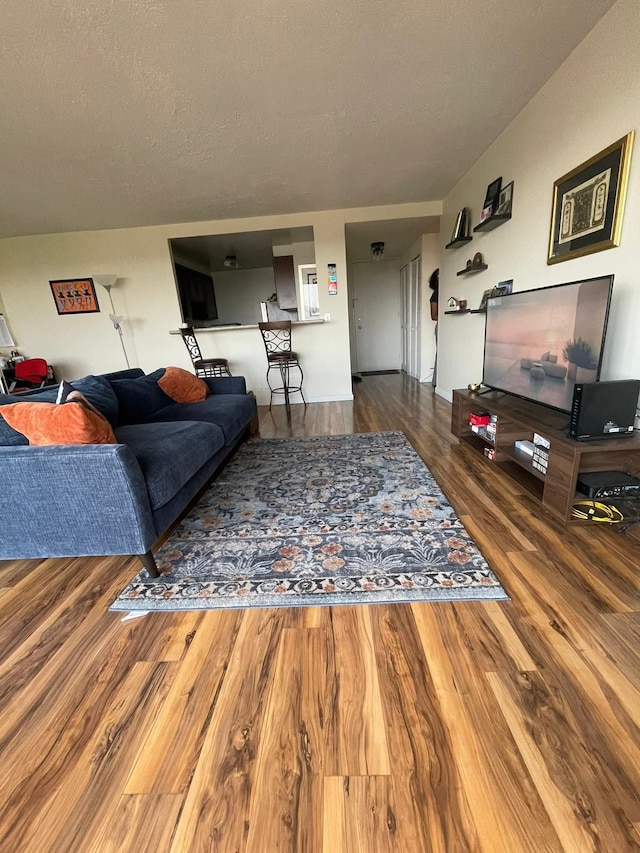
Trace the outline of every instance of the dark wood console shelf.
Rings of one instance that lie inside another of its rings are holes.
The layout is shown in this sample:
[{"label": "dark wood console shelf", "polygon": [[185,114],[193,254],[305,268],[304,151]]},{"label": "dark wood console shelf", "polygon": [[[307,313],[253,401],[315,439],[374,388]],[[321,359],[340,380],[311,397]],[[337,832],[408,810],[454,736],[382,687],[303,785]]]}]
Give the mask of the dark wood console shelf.
[{"label": "dark wood console shelf", "polygon": [[472,313],[470,309],[450,309],[452,310],[447,310],[443,313],[448,314],[463,314]]},{"label": "dark wood console shelf", "polygon": [[[493,391],[480,394],[461,389],[453,391],[451,431],[463,443],[477,450],[487,464],[499,467],[539,500],[548,511],[565,523],[590,524],[571,517],[575,499],[584,499],[584,495],[576,494],[576,483],[579,473],[613,470],[622,471],[636,475],[640,474],[640,438],[635,435],[629,437],[581,442],[568,438],[565,433],[569,416],[523,400]],[[534,432],[550,442],[548,465],[545,475],[533,467],[530,457],[515,448],[515,440],[533,441]],[[496,440],[489,445],[487,440],[473,431],[469,423],[470,412],[484,411],[497,416]],[[495,448],[494,460],[489,460],[482,452],[487,445]]]},{"label": "dark wood console shelf", "polygon": [[474,238],[471,236],[467,236],[465,237],[461,237],[457,238],[446,244],[445,249],[451,249],[463,244],[470,242]]},{"label": "dark wood console shelf", "polygon": [[488,265],[483,263],[471,266],[457,272],[456,275],[459,276],[468,275],[474,273],[480,272],[488,269]]},{"label": "dark wood console shelf", "polygon": [[495,214],[477,225],[473,229],[473,233],[492,230],[510,220],[512,217],[512,213],[507,213],[503,214]]}]

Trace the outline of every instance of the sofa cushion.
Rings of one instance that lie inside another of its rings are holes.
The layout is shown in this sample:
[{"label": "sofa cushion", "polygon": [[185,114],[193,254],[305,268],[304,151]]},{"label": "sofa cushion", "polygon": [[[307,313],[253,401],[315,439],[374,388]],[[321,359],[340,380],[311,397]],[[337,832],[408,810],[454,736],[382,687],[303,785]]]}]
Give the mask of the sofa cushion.
[{"label": "sofa cushion", "polygon": [[181,368],[171,366],[166,368],[164,374],[158,381],[159,387],[173,400],[180,403],[189,403],[203,401],[210,392],[206,383],[194,374]]},{"label": "sofa cushion", "polygon": [[223,376],[221,377],[207,377],[203,379],[207,385],[211,393],[220,394],[236,394],[243,395],[247,393],[245,377],[241,376]]},{"label": "sofa cushion", "polygon": [[113,380],[110,383],[118,402],[119,413],[118,426],[144,423],[157,411],[174,402],[159,386],[158,381],[164,374],[166,368],[160,368],[152,373],[138,378]]},{"label": "sofa cushion", "polygon": [[202,401],[194,403],[176,403],[155,412],[149,420],[155,422],[188,421],[201,421],[218,425],[223,431],[226,445],[232,443],[247,426],[255,414],[256,410],[255,398],[251,395],[220,394],[212,394]]},{"label": "sofa cushion", "polygon": [[103,374],[100,374],[101,377],[109,381],[121,379],[137,378],[145,375],[143,370],[140,368],[129,368]]},{"label": "sofa cushion", "polygon": [[[69,382],[73,388],[81,392],[91,404],[95,406],[101,414],[105,416],[111,425],[115,427],[118,417],[118,400],[109,382],[101,376],[89,375]],[[59,386],[58,384],[40,389],[35,389],[15,395],[9,395],[12,403],[20,401],[55,403],[58,395]],[[0,395],[0,404],[6,401],[6,395]]]},{"label": "sofa cushion", "polygon": [[116,428],[115,433],[117,441],[127,445],[138,461],[146,482],[151,506],[153,511],[167,503],[212,456],[225,445],[222,430],[213,424],[183,421],[178,423],[158,423],[127,425]]},{"label": "sofa cushion", "polygon": [[5,405],[10,405],[15,404],[17,398],[13,395],[5,394],[0,394],[0,446],[20,446],[28,445],[28,439],[21,433],[15,430],[6,422],[2,416],[2,412]]},{"label": "sofa cushion", "polygon": [[38,446],[57,445],[111,444],[117,442],[108,421],[102,415],[90,410],[79,402],[71,402],[60,405],[53,403],[32,402],[24,401],[5,406],[2,410],[5,421],[14,429],[26,436],[30,444]]}]

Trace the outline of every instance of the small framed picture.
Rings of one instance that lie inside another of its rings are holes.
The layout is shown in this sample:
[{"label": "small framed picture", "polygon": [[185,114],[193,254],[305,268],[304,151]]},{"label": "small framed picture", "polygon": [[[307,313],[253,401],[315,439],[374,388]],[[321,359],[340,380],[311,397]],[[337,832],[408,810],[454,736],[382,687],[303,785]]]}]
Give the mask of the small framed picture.
[{"label": "small framed picture", "polygon": [[49,281],[58,315],[86,313],[95,313],[100,311],[92,278],[76,279]]},{"label": "small framed picture", "polygon": [[611,248],[620,245],[624,205],[629,174],[634,135],[632,131],[554,182],[551,222],[547,263],[551,264]]},{"label": "small framed picture", "polygon": [[499,194],[497,207],[494,214],[501,215],[511,214],[512,210],[512,203],[514,182],[512,181],[503,188]]},{"label": "small framed picture", "polygon": [[502,177],[499,177],[490,183],[487,188],[485,199],[483,205],[483,209],[490,207],[492,212],[494,212],[497,206],[502,184]]},{"label": "small framed picture", "polygon": [[485,207],[484,207],[481,214],[480,221],[481,222],[483,222],[490,218],[492,214],[492,207],[493,206],[489,205]]},{"label": "small framed picture", "polygon": [[468,218],[467,209],[462,207],[462,210],[458,213],[451,239],[451,243],[455,241],[466,237]]},{"label": "small framed picture", "polygon": [[495,292],[496,288],[491,288],[484,291],[481,300],[478,311],[486,311],[488,299],[496,294]]},{"label": "small framed picture", "polygon": [[504,280],[506,281],[499,282],[495,289],[496,293],[495,295],[504,295],[512,293],[513,280]]}]

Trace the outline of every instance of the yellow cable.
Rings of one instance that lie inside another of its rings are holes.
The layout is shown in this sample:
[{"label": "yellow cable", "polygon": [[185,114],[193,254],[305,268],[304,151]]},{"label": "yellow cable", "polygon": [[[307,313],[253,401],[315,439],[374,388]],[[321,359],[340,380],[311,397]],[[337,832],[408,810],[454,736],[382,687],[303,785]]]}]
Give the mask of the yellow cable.
[{"label": "yellow cable", "polygon": [[[583,500],[574,502],[572,516],[576,518],[584,519],[596,522],[613,523],[618,523],[623,521],[624,517],[620,510],[616,507],[590,500]],[[581,507],[587,507],[586,511]]]}]

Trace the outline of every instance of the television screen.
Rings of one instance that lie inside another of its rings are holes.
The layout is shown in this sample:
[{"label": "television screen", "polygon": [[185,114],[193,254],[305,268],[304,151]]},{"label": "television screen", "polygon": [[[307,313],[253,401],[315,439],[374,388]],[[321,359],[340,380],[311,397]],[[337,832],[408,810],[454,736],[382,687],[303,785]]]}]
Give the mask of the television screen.
[{"label": "television screen", "polygon": [[483,374],[483,383],[488,386],[562,411],[570,412],[575,382],[596,382],[599,378],[613,279],[613,275],[601,277],[488,298],[487,305]]}]

